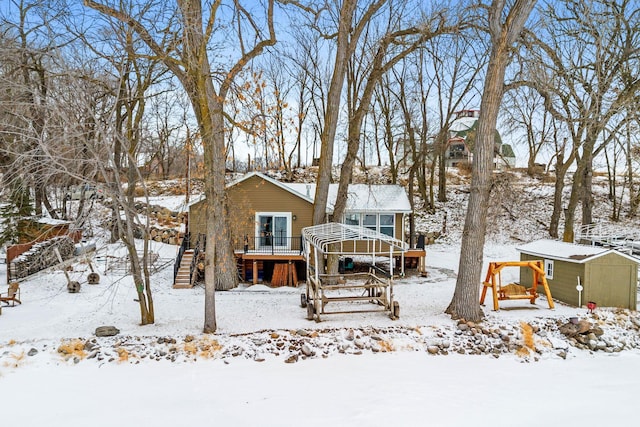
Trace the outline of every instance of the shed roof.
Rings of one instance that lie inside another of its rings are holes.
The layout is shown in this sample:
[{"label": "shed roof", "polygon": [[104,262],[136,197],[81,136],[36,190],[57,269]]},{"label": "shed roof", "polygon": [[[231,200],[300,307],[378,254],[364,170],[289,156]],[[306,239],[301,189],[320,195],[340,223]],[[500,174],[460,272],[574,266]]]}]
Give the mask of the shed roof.
[{"label": "shed roof", "polygon": [[612,253],[630,260],[636,263],[640,263],[640,260],[631,256],[615,250],[599,246],[588,246],[546,239],[542,239],[521,246],[516,248],[519,252],[544,258],[564,261],[581,264]]}]

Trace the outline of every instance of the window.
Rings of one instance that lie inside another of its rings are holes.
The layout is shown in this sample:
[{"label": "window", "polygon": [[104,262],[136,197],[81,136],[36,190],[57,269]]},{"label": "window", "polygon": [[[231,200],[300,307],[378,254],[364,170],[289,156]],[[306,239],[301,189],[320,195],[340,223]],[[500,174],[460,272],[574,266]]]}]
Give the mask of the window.
[{"label": "window", "polygon": [[394,214],[379,214],[379,232],[387,235],[393,237],[394,235]]},{"label": "window", "polygon": [[344,214],[344,218],[343,222],[348,225],[358,226],[382,233],[389,236],[394,237],[395,233],[395,214],[375,214],[353,213]]},{"label": "window", "polygon": [[360,226],[360,214],[358,213],[351,213],[345,215],[345,219],[344,223],[348,225],[359,226]]},{"label": "window", "polygon": [[272,246],[279,247],[290,247],[289,241],[291,236],[291,213],[280,213],[260,212],[256,214],[256,234],[259,247],[268,247]]},{"label": "window", "polygon": [[544,260],[544,268],[547,280],[548,279],[553,279],[554,267],[554,262],[551,260]]},{"label": "window", "polygon": [[377,231],[377,215],[375,214],[366,214],[364,215],[363,216],[363,227],[376,231]]}]

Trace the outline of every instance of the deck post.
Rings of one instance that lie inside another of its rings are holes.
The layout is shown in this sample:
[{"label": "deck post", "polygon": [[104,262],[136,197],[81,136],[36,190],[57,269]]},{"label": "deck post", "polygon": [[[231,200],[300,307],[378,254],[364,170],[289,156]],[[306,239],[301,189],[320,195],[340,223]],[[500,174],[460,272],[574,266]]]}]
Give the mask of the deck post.
[{"label": "deck post", "polygon": [[253,283],[254,285],[258,283],[258,264],[257,260],[253,260]]}]

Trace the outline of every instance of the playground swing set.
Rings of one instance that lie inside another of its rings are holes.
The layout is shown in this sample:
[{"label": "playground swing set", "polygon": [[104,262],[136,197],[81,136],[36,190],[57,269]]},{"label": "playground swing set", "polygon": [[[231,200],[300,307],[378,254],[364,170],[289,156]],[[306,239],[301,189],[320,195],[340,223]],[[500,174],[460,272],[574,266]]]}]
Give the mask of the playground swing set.
[{"label": "playground swing set", "polygon": [[[537,286],[542,286],[544,290],[547,300],[550,309],[554,309],[554,305],[549,286],[546,279],[546,275],[544,270],[542,261],[538,260],[534,261],[520,261],[490,262],[485,280],[483,286],[479,304],[484,305],[484,301],[487,293],[487,289],[491,287],[493,300],[493,307],[494,311],[499,311],[499,301],[506,300],[529,300],[531,304],[534,304],[539,295],[537,291]],[[529,268],[532,272],[533,279],[531,288],[527,288],[517,283],[502,284],[501,271],[507,267],[522,267]]]}]

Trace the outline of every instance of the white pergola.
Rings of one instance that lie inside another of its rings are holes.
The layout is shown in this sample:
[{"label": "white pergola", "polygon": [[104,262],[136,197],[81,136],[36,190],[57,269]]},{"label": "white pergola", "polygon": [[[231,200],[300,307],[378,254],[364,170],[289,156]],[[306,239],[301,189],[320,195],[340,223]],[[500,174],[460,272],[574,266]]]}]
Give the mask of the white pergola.
[{"label": "white pergola", "polygon": [[[357,313],[383,310],[389,312],[392,319],[397,319],[399,315],[399,303],[393,300],[393,274],[394,256],[399,254],[402,258],[402,263],[404,267],[404,253],[409,246],[390,236],[369,229],[338,223],[327,223],[301,229],[307,266],[307,281],[306,294],[301,294],[301,306],[307,308],[307,319],[319,321],[323,315],[331,313]],[[354,283],[323,281],[333,274],[323,274],[317,266],[325,264],[319,262],[326,254],[371,256],[373,269],[366,273],[356,273],[348,276],[367,278],[362,282]],[[358,302],[374,303],[374,309],[346,310],[341,305],[337,311],[326,311],[325,306],[331,302],[341,303]],[[380,278],[375,273],[375,259],[377,255],[389,257],[389,278]],[[310,262],[313,255],[313,264]]]},{"label": "white pergola", "polygon": [[[355,255],[372,255],[372,265],[375,265],[375,257],[379,255],[389,256],[389,271],[393,277],[393,255],[399,253],[402,259],[401,265],[404,266],[404,253],[408,248],[407,244],[388,235],[365,228],[332,222],[303,228],[302,232],[305,253],[308,266],[313,246],[314,265],[318,266],[318,254]],[[358,248],[358,242],[366,242],[366,251]],[[318,270],[314,273],[318,275]]]}]

